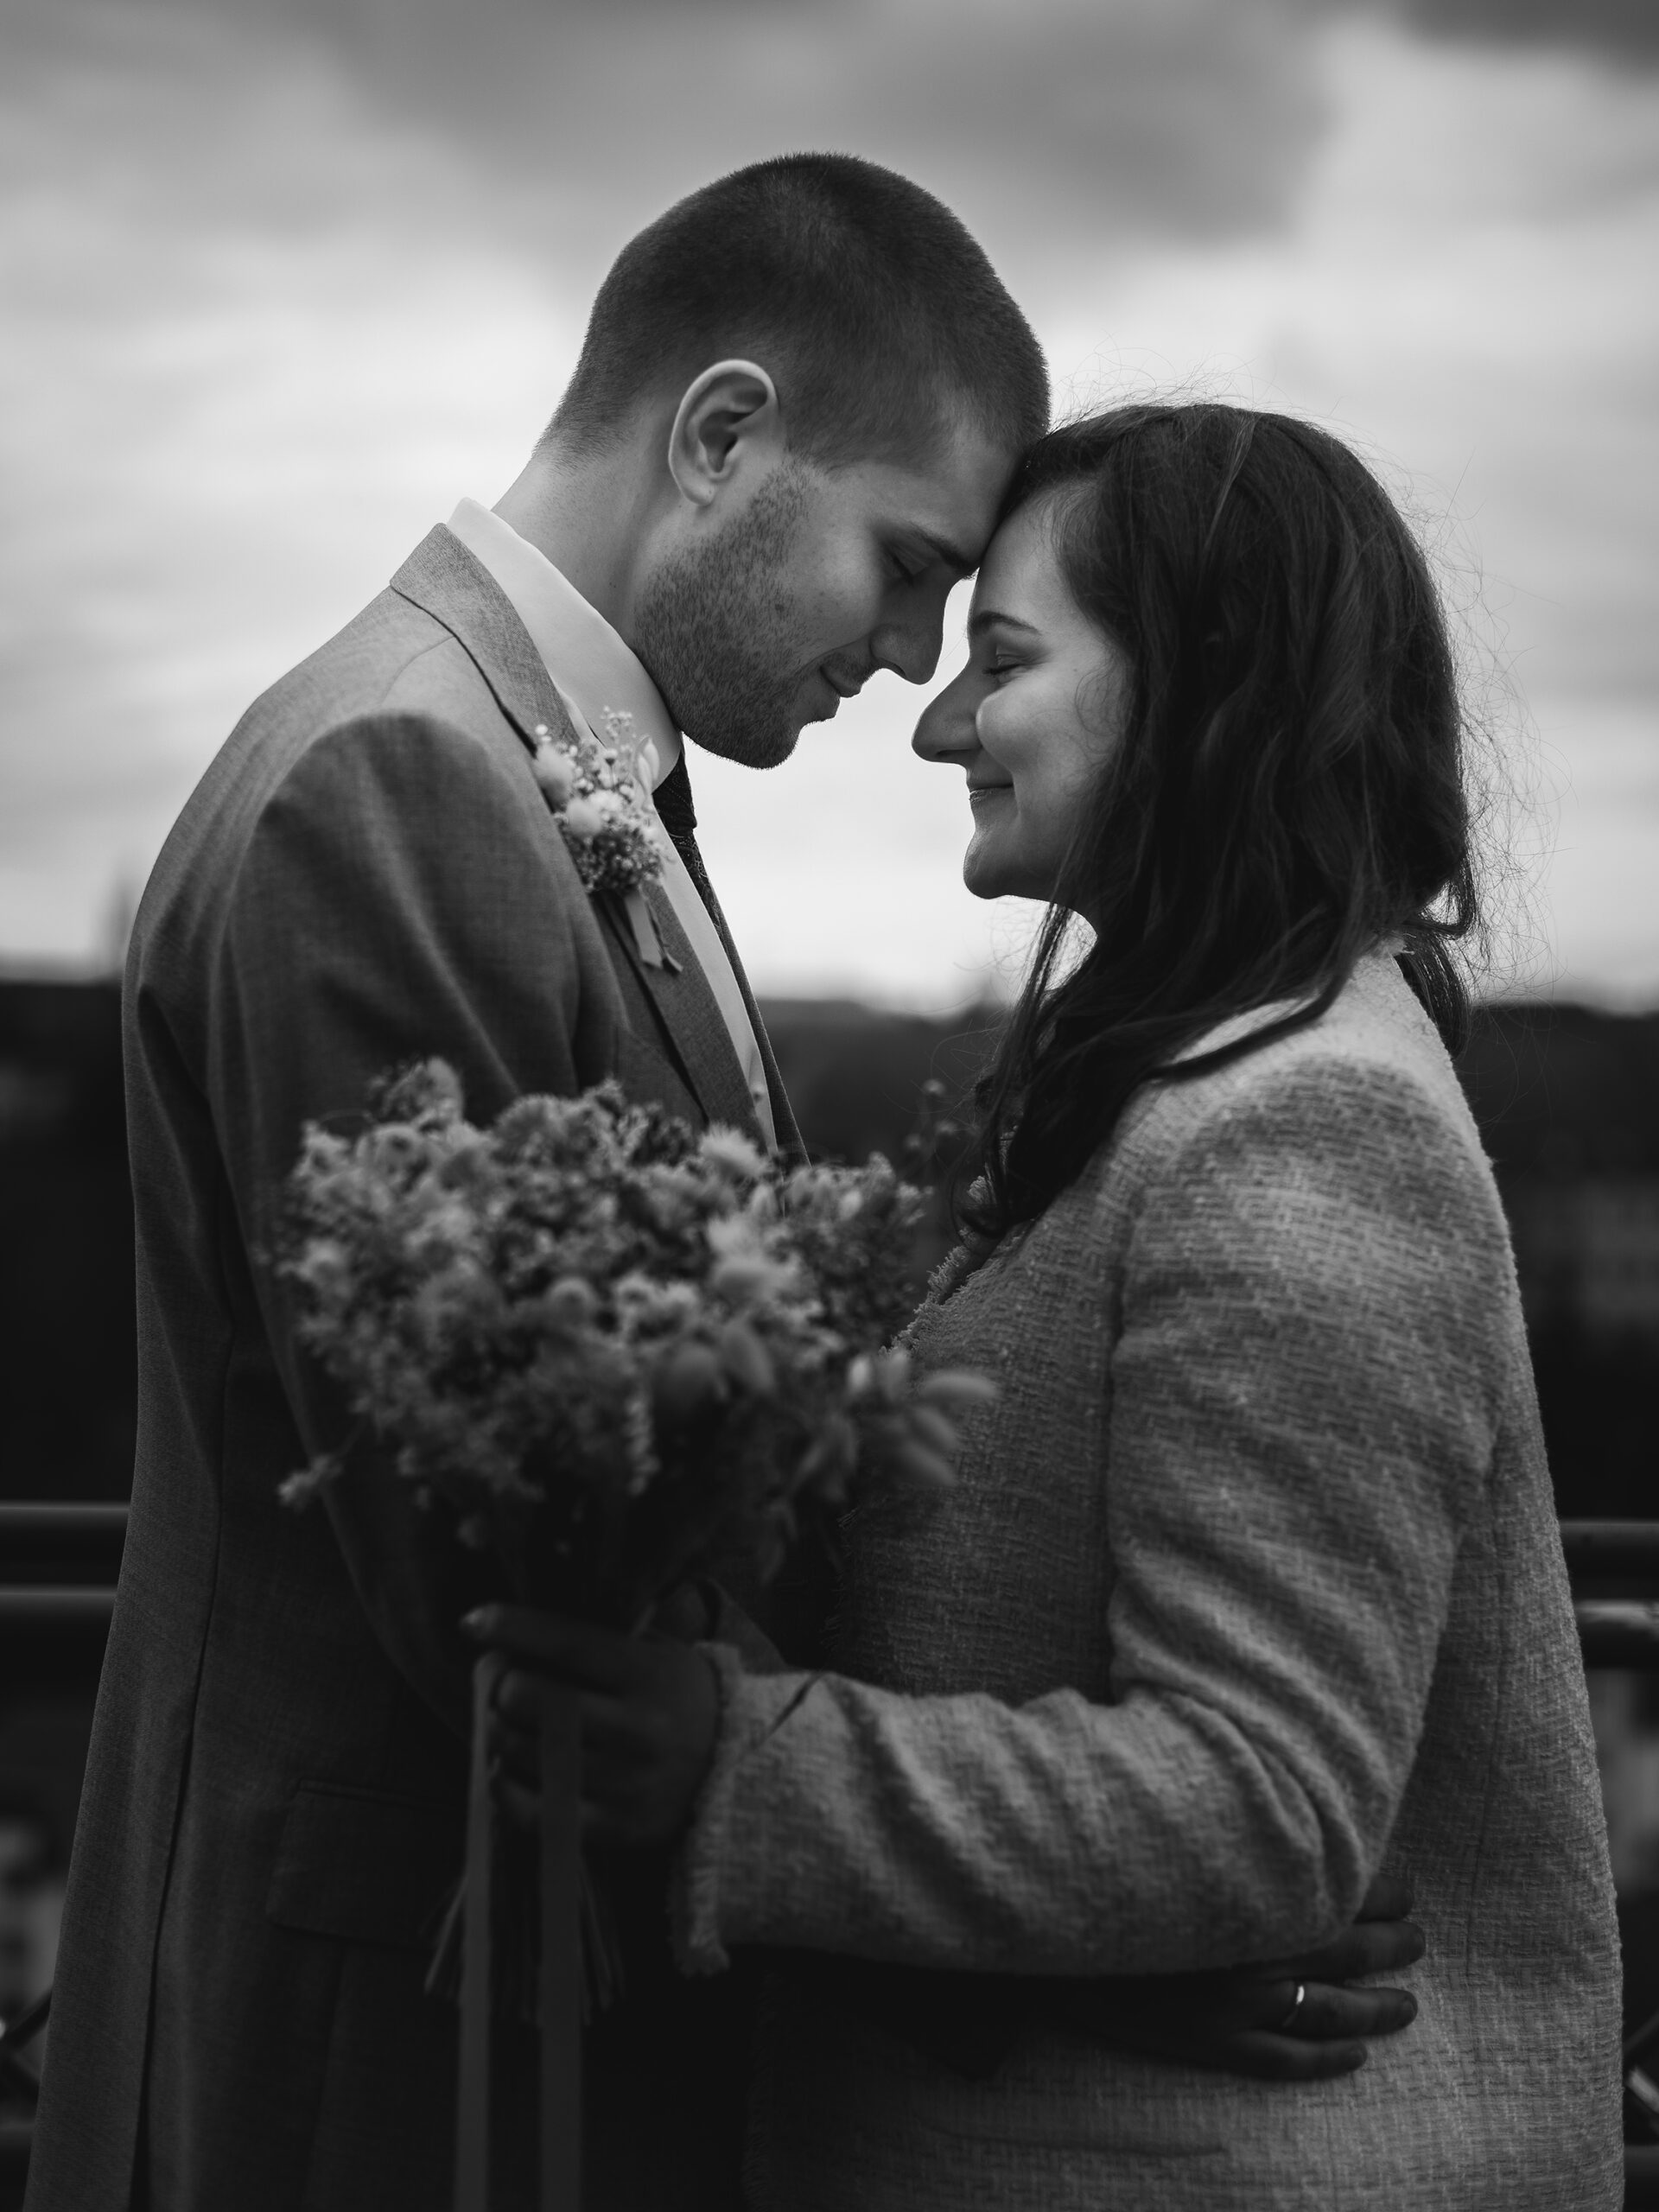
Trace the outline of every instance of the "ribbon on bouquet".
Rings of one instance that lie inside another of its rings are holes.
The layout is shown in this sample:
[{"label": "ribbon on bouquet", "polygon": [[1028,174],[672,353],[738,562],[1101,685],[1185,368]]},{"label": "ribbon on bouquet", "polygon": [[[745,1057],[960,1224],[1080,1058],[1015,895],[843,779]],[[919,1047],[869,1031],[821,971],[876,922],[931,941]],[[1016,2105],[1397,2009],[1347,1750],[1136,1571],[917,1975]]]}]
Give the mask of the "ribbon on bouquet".
[{"label": "ribbon on bouquet", "polygon": [[[542,1707],[538,1867],[540,2064],[539,2069],[539,2212],[580,2212],[582,1974],[581,1942],[580,1718],[576,1696],[545,1687]],[[505,1662],[490,1652],[474,1664],[470,1783],[463,1913],[454,2212],[491,2212],[493,1897],[498,1811],[492,1789],[488,1738],[492,1702]]]}]

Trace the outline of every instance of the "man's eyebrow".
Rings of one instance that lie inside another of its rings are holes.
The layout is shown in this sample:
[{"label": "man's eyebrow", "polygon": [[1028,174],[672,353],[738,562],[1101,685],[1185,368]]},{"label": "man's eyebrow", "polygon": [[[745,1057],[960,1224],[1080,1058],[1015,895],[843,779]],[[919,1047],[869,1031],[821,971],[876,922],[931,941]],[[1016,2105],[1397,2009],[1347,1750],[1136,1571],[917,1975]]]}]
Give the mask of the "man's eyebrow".
[{"label": "man's eyebrow", "polygon": [[968,624],[968,633],[970,639],[977,638],[994,626],[1001,626],[1023,632],[1033,635],[1038,634],[1037,626],[991,608],[980,608],[971,615]]},{"label": "man's eyebrow", "polygon": [[902,534],[926,546],[940,562],[955,571],[958,577],[965,577],[974,573],[978,565],[977,558],[969,556],[951,542],[925,527],[912,524]]}]

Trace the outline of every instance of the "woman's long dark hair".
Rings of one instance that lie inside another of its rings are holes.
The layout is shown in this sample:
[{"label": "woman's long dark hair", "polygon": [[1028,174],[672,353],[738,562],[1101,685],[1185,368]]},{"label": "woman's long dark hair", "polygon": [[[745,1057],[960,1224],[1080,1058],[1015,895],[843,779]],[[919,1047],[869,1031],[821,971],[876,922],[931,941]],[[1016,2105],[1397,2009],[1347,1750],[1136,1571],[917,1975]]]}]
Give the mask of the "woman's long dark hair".
[{"label": "woman's long dark hair", "polygon": [[[977,1093],[980,1125],[957,1179],[959,1215],[975,1241],[990,1241],[1040,1213],[1081,1172],[1143,1083],[1186,1078],[1319,1017],[1378,939],[1402,938],[1404,973],[1454,1050],[1467,1029],[1468,995],[1449,947],[1477,923],[1459,686],[1439,599],[1422,554],[1382,487],[1342,443],[1303,422],[1217,404],[1124,406],[1049,434],[1026,455],[1003,513],[1045,501],[1061,568],[1078,607],[1124,654],[1131,669],[1122,737],[1080,822],[1025,986]],[[1234,1045],[1172,1065],[1173,1057],[1225,1018],[1289,999],[1295,1007]],[[1093,918],[1096,942],[1069,971],[1065,957],[1073,909]]]}]

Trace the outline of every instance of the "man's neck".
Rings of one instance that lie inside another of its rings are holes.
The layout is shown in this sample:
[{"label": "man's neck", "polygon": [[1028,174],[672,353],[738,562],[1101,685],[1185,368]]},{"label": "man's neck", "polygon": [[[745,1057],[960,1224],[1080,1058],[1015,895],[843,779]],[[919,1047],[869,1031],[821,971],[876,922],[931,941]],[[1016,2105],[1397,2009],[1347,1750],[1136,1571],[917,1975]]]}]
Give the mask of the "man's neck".
[{"label": "man's neck", "polygon": [[552,447],[538,448],[521,474],[494,506],[495,512],[546,556],[584,599],[629,642],[639,556],[651,520],[652,486],[634,449],[626,446],[610,456],[579,461]]}]

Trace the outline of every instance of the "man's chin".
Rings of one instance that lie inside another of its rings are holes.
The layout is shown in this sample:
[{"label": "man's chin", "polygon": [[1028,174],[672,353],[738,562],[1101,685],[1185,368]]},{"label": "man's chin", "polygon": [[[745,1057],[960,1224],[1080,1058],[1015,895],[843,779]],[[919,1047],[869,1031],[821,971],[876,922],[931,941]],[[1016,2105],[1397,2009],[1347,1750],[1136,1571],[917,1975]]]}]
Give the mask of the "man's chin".
[{"label": "man's chin", "polygon": [[734,734],[725,729],[707,733],[690,728],[683,734],[702,749],[741,766],[763,770],[782,765],[792,756],[802,732],[798,726],[779,732]]}]

